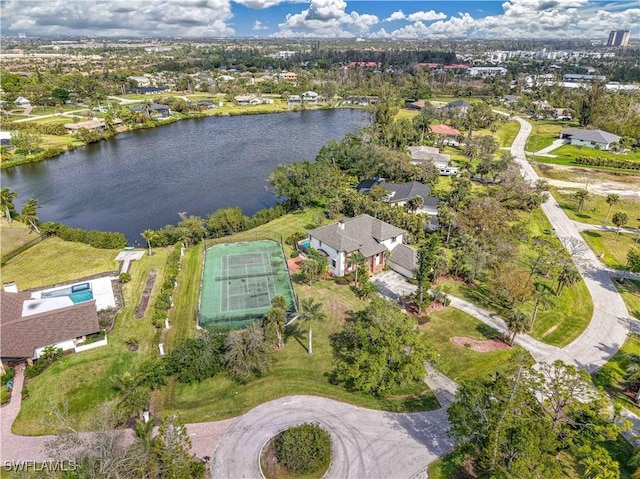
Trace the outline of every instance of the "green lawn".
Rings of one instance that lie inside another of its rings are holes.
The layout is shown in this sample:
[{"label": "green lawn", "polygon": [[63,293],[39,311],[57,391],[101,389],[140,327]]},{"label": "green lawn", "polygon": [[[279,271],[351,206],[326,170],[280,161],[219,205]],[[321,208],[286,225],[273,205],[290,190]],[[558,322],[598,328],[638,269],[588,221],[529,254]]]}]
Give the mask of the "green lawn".
[{"label": "green lawn", "polygon": [[414,411],[438,408],[438,403],[425,384],[421,383],[395,396],[378,398],[367,394],[347,392],[343,387],[330,384],[327,375],[333,368],[333,354],[329,339],[330,335],[339,331],[347,311],[362,309],[366,303],[356,297],[349,286],[338,286],[332,281],[321,281],[312,286],[295,285],[300,298],[311,297],[323,304],[328,320],[313,327],[313,355],[307,355],[307,331],[306,327],[286,335],[285,346],[282,350],[273,350],[273,368],[266,376],[241,385],[222,374],[199,383],[189,384],[171,383],[160,395],[158,405],[165,411],[180,411],[186,422],[198,422],[216,420],[238,415],[266,401],[293,394],[310,394],[327,397],[365,407],[393,411]]},{"label": "green lawn", "polygon": [[640,174],[627,173],[616,171],[609,171],[583,168],[580,166],[568,167],[556,166],[548,164],[542,164],[538,163],[533,165],[537,173],[541,176],[550,179],[581,183],[586,183],[588,180],[590,184],[601,181],[611,181],[627,185],[631,188],[636,188],[640,187]]},{"label": "green lawn", "polygon": [[30,230],[25,224],[15,220],[10,223],[3,218],[0,222],[0,256],[10,253],[26,243],[36,239],[38,235]]},{"label": "green lawn", "polygon": [[520,130],[520,124],[514,120],[505,122],[496,133],[497,139],[501,147],[510,147],[515,139],[515,138]]},{"label": "green lawn", "polygon": [[628,358],[629,354],[640,354],[640,337],[636,335],[631,335],[624,344],[622,348],[615,354],[613,358],[604,365],[594,376],[594,383],[603,388],[613,397],[616,404],[623,406],[640,415],[640,408],[633,402],[632,398],[624,394],[627,385],[625,379],[625,372],[630,362]]},{"label": "green lawn", "polygon": [[[606,196],[590,194],[581,211],[576,210],[578,205],[577,200],[573,196],[578,189],[561,188],[551,187],[550,190],[556,200],[570,219],[584,223],[601,225],[605,219],[609,206],[606,202]],[[624,212],[628,215],[628,221],[627,226],[634,227],[638,227],[640,220],[640,201],[632,199],[628,197],[620,197],[618,203],[613,206],[610,214],[608,224],[611,225],[611,219],[614,214],[619,211]]]},{"label": "green lawn", "polygon": [[[572,287],[564,288],[560,297],[553,297],[555,304],[553,308],[547,311],[539,310],[533,330],[530,334],[535,338],[546,343],[560,347],[566,346],[581,334],[588,325],[593,314],[593,304],[586,285],[582,281]],[[508,311],[497,299],[490,287],[485,281],[478,280],[473,287],[449,278],[442,283],[450,293],[498,314],[504,318]],[[540,209],[534,211],[531,222],[527,224],[531,237],[541,237],[548,241],[557,241],[551,229],[551,225]],[[534,254],[531,248],[533,244],[531,241],[522,241],[520,245],[520,259],[521,263],[529,256]],[[518,306],[531,316],[533,312],[533,305],[530,301]],[[553,288],[554,284],[551,280],[537,277],[536,281],[542,282]],[[529,214],[521,214],[521,221],[525,221]]]},{"label": "green lawn", "polygon": [[569,166],[574,166],[586,169],[590,169],[619,172],[638,173],[638,170],[598,166],[584,165],[578,164],[575,160],[578,156],[591,157],[602,157],[616,159],[621,159],[635,161],[640,161],[640,153],[636,152],[629,152],[622,154],[585,147],[570,145],[563,145],[549,153],[554,157],[537,155],[533,158],[540,163],[555,164]]},{"label": "green lawn", "polygon": [[520,347],[516,347],[506,350],[497,350],[486,352],[476,352],[464,346],[460,346],[452,343],[449,339],[457,336],[481,340],[500,339],[500,333],[464,312],[450,307],[446,310],[430,313],[428,322],[420,327],[427,338],[433,343],[440,357],[442,373],[457,381],[486,375],[504,368],[511,357]]},{"label": "green lawn", "polygon": [[56,237],[48,238],[10,260],[2,269],[2,278],[3,282],[15,281],[21,290],[61,283],[96,274],[119,270],[119,263],[114,259],[120,250],[110,250],[96,249],[84,244],[64,241]]},{"label": "green lawn", "polygon": [[[113,398],[117,392],[113,385],[111,378],[132,370],[135,364],[146,357],[157,354],[156,345],[156,331],[151,322],[152,307],[148,307],[144,319],[134,319],[134,313],[137,307],[150,270],[155,269],[158,273],[149,305],[152,306],[162,283],[167,255],[167,249],[156,249],[152,257],[145,256],[139,260],[133,262],[130,272],[133,279],[123,287],[124,309],[117,317],[114,329],[108,335],[108,345],[90,351],[65,355],[62,359],[38,376],[28,382],[29,398],[22,403],[21,410],[13,427],[13,433],[24,435],[41,435],[55,432],[55,424],[47,419],[49,412],[56,406],[64,403],[68,403],[70,419],[80,429],[85,430],[90,426],[93,410],[101,403]],[[130,337],[135,337],[139,343],[139,349],[134,352],[129,351],[124,341]]]},{"label": "green lawn", "polygon": [[532,124],[532,133],[529,137],[526,145],[525,150],[532,152],[538,151],[552,144],[555,140],[559,138],[560,131],[578,125],[573,125],[563,122],[550,120],[538,121],[527,120]]},{"label": "green lawn", "polygon": [[626,279],[624,283],[614,282],[624,301],[631,316],[640,319],[640,281]]},{"label": "green lawn", "polygon": [[585,231],[581,233],[582,237],[591,248],[600,258],[603,263],[617,269],[624,269],[627,264],[627,254],[636,243],[639,234],[632,233],[622,230],[618,236],[616,242],[616,232],[610,231]]}]

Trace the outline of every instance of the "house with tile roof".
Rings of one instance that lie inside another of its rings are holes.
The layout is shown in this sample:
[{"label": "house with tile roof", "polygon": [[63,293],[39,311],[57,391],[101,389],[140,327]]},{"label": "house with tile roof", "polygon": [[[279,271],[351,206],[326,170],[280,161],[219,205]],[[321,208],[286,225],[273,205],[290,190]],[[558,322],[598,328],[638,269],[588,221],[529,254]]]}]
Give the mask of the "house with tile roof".
[{"label": "house with tile roof", "polygon": [[365,214],[352,218],[345,218],[337,223],[317,228],[309,231],[309,242],[311,247],[327,257],[330,272],[336,276],[341,277],[356,269],[351,262],[352,255],[359,251],[366,259],[366,263],[374,274],[383,269],[388,257],[388,253],[403,243],[405,231],[390,224]]},{"label": "house with tile roof", "polygon": [[597,129],[592,130],[590,129],[572,128],[560,131],[560,138],[568,140],[571,145],[582,146],[593,148],[598,148],[602,150],[610,150],[611,144],[618,141],[622,138],[617,135],[609,133],[605,131]]},{"label": "house with tile roof", "polygon": [[32,293],[0,291],[0,357],[3,362],[16,361],[39,358],[45,347],[52,345],[66,350],[75,349],[89,336],[101,332],[96,307],[96,301],[92,300],[75,303],[68,297],[34,298]]}]

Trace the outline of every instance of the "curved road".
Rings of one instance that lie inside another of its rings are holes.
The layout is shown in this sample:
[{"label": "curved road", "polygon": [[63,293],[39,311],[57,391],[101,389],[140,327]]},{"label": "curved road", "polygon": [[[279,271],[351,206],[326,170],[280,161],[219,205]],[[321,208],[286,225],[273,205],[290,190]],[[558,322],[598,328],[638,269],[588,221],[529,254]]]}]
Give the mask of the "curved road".
[{"label": "curved road", "polygon": [[[585,369],[592,374],[612,358],[626,340],[632,320],[621,297],[618,293],[607,270],[583,240],[574,222],[568,218],[554,198],[550,194],[548,200],[541,206],[560,239],[569,238],[584,251],[575,263],[584,280],[593,302],[594,311],[590,324],[582,334],[568,346],[557,350],[540,359],[547,362],[552,362],[558,359]],[[521,128],[511,148],[511,152],[519,165],[525,179],[533,183],[540,178],[525,158],[525,145],[532,128],[528,122],[520,118],[516,118]]]}]

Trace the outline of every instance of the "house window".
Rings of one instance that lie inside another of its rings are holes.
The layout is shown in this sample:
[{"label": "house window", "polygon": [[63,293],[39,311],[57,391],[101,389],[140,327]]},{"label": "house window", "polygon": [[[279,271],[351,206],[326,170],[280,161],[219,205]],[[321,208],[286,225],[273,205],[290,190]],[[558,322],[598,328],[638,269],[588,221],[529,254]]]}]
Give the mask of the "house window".
[{"label": "house window", "polygon": [[323,247],[322,246],[322,241],[319,240],[319,248]]},{"label": "house window", "polygon": [[397,236],[393,236],[395,237],[392,237],[392,242],[396,242],[397,238]]},{"label": "house window", "polygon": [[336,264],[336,260],[334,258],[331,263],[332,263],[332,267],[335,268],[337,263]]}]

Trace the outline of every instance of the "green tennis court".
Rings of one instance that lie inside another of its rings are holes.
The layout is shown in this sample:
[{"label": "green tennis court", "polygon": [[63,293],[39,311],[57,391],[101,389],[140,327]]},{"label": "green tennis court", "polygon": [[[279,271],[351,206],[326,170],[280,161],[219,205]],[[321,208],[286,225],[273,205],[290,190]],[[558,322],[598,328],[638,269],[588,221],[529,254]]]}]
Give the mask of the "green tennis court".
[{"label": "green tennis court", "polygon": [[295,302],[286,262],[280,244],[275,241],[258,241],[221,244],[213,246],[206,251],[205,256],[200,300],[199,325],[203,327],[243,327],[258,319],[262,319],[271,307],[271,301],[277,295],[282,295],[289,304],[288,313],[295,313]]}]

